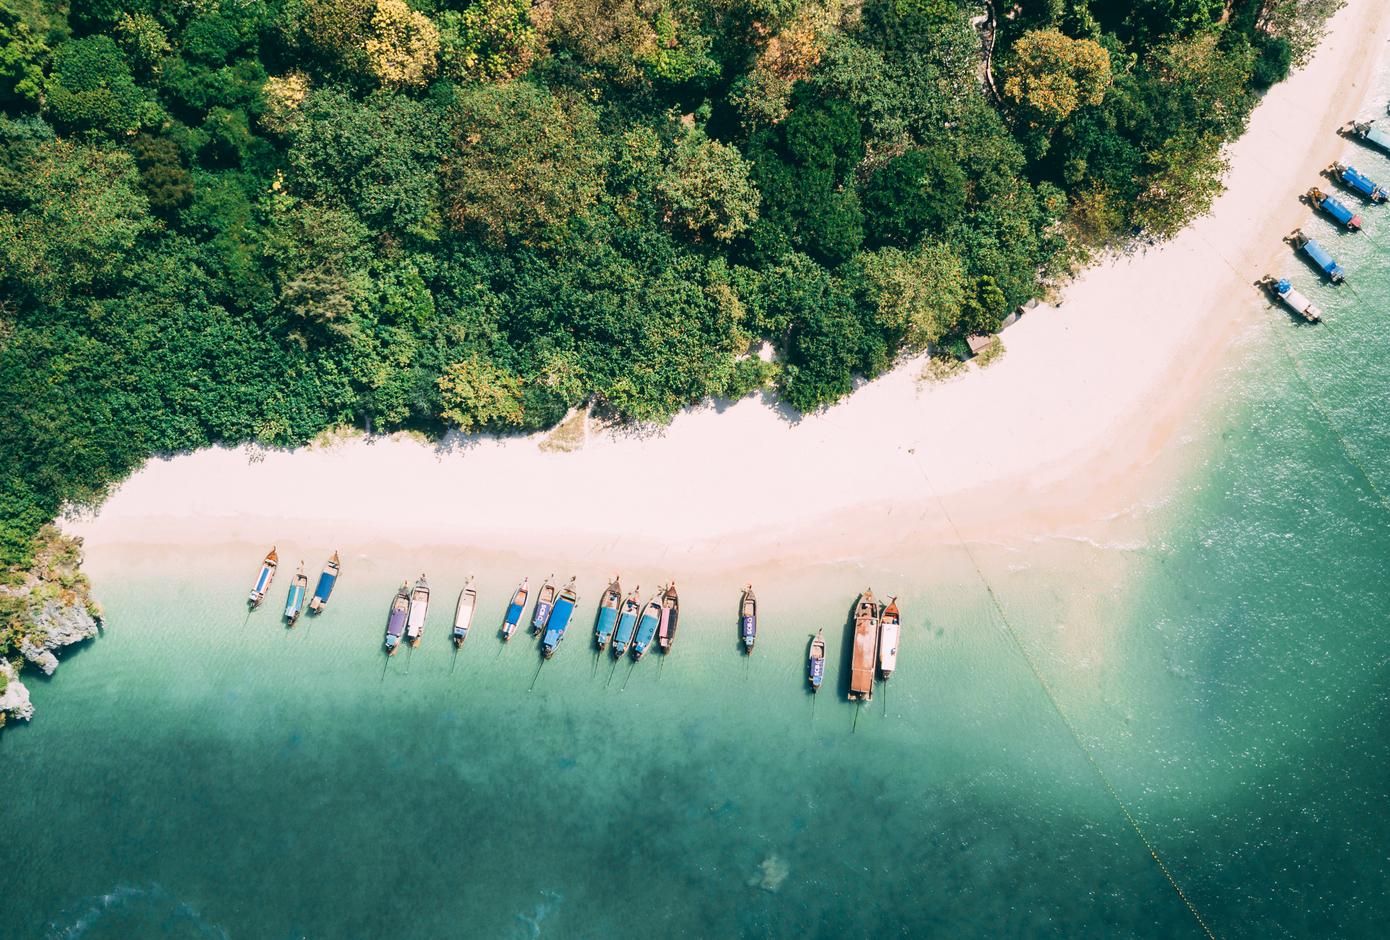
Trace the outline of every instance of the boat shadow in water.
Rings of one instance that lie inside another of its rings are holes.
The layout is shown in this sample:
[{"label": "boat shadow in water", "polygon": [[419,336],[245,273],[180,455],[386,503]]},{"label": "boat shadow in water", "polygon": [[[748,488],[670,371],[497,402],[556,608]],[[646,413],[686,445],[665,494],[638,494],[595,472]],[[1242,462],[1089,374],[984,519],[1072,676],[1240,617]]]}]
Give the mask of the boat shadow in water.
[{"label": "boat shadow in water", "polygon": [[[843,641],[841,645],[840,666],[834,683],[834,687],[839,701],[846,703],[849,699],[850,687],[852,675],[855,632],[855,610],[858,600],[858,595],[851,602],[846,610],[842,630]],[[827,650],[827,670],[829,666],[829,656]],[[826,681],[822,686],[830,684]]]}]

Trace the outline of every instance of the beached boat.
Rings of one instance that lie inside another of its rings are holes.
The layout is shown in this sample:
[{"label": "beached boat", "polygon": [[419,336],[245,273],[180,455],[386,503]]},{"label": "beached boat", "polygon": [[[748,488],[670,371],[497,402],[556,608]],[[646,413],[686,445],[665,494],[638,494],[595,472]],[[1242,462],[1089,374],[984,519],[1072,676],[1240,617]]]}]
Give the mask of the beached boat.
[{"label": "beached boat", "polygon": [[549,618],[542,641],[542,655],[546,660],[552,657],[562,640],[566,629],[573,615],[578,599],[574,586],[576,577],[572,577],[560,591]]},{"label": "beached boat", "polygon": [[1316,187],[1311,187],[1307,194],[1307,198],[1314,207],[1322,211],[1339,224],[1348,230],[1354,232],[1360,230],[1362,222],[1361,217],[1355,213],[1339,200]]},{"label": "beached boat", "polygon": [[1295,289],[1287,279],[1277,279],[1267,275],[1261,282],[1273,297],[1287,306],[1292,311],[1313,324],[1321,321],[1321,310],[1303,294]]},{"label": "beached boat", "polygon": [[248,597],[248,604],[252,610],[260,606],[268,590],[278,566],[278,554],[274,546],[265,557]]},{"label": "beached boat", "polygon": [[1316,240],[1304,234],[1301,229],[1297,229],[1288,237],[1288,241],[1298,250],[1302,251],[1329,279],[1334,284],[1341,284],[1345,278],[1345,271]]},{"label": "beached boat", "polygon": [[661,593],[657,593],[648,603],[644,609],[638,624],[632,646],[632,653],[635,660],[639,660],[643,657],[655,638],[662,611]]},{"label": "beached boat", "polygon": [[303,609],[304,602],[308,587],[308,579],[301,562],[288,593],[284,616],[287,626],[293,627],[297,621]]},{"label": "beached boat", "polygon": [[849,699],[867,702],[872,700],[878,641],[878,610],[872,591],[867,589],[860,597],[856,605],[854,615],[854,632],[850,684],[848,695]]},{"label": "beached boat", "polygon": [[619,616],[612,643],[612,651],[615,658],[620,657],[626,653],[633,638],[640,607],[638,596],[640,586],[630,593],[623,603]]},{"label": "beached boat", "polygon": [[662,595],[662,608],[657,637],[659,647],[663,653],[669,653],[674,641],[678,623],[679,611],[679,603],[675,583],[671,582]]},{"label": "beached boat", "polygon": [[456,649],[462,646],[465,641],[475,611],[477,597],[473,577],[470,575],[459,595],[453,622],[452,639]]},{"label": "beached boat", "polygon": [[501,631],[504,641],[510,640],[522,617],[529,593],[529,579],[524,579],[517,588],[507,609]]},{"label": "beached boat", "polygon": [[882,678],[887,681],[895,670],[900,638],[900,614],[895,598],[890,598],[890,602],[881,613],[879,629],[879,671]]},{"label": "beached boat", "polygon": [[422,637],[427,614],[430,592],[425,576],[422,573],[411,594],[409,611],[406,630],[406,637],[412,647],[418,647]]},{"label": "beached boat", "polygon": [[1354,167],[1338,162],[1330,166],[1328,172],[1350,189],[1373,203],[1383,203],[1388,199],[1386,190],[1368,178]]},{"label": "beached boat", "polygon": [[615,576],[605,591],[599,606],[595,629],[595,640],[598,651],[602,651],[607,646],[611,639],[617,623],[619,609],[622,599],[622,592],[619,577]]},{"label": "beached boat", "polygon": [[1374,121],[1354,122],[1351,130],[1361,139],[1385,152],[1390,154],[1390,132],[1376,126]]},{"label": "beached boat", "polygon": [[825,643],[822,630],[820,630],[811,641],[809,654],[808,669],[808,676],[813,692],[818,692],[823,682],[825,667]]},{"label": "beached boat", "polygon": [[308,612],[312,615],[316,615],[322,612],[328,601],[335,586],[340,570],[340,562],[339,555],[336,551],[325,565],[321,573],[308,606]]},{"label": "beached boat", "polygon": [[384,645],[389,655],[395,655],[404,632],[410,607],[410,590],[408,581],[403,581],[392,601],[389,611],[385,634]]},{"label": "beached boat", "polygon": [[755,595],[750,583],[745,588],[742,594],[740,604],[740,634],[746,654],[751,654],[755,643],[757,631],[757,604]]},{"label": "beached boat", "polygon": [[556,594],[556,587],[552,582],[553,574],[548,576],[538,594],[533,611],[530,628],[531,634],[538,635],[543,633],[554,606]]}]

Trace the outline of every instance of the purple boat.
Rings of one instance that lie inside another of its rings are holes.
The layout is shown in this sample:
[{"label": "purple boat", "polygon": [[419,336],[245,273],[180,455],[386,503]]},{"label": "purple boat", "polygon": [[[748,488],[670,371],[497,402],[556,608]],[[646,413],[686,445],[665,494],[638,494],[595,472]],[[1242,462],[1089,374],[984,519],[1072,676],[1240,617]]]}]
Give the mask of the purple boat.
[{"label": "purple boat", "polygon": [[404,581],[393,599],[388,616],[384,644],[388,654],[393,656],[397,651],[406,626],[410,605],[410,590],[408,582]]}]

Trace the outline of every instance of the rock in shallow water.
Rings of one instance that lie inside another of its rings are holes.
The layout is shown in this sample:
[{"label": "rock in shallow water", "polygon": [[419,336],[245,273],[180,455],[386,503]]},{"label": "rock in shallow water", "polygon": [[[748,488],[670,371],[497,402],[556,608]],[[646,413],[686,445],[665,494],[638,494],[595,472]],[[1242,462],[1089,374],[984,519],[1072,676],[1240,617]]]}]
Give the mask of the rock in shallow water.
[{"label": "rock in shallow water", "polygon": [[8,661],[0,658],[0,685],[5,686],[0,693],[0,712],[6,713],[13,718],[27,720],[31,718],[34,710],[26,687],[20,682]]}]

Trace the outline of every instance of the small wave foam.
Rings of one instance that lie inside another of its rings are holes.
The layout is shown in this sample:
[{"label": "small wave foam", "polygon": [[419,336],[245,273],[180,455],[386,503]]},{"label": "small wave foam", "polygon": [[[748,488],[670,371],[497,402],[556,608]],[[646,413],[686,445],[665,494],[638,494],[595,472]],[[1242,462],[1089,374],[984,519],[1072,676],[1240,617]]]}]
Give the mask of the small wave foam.
[{"label": "small wave foam", "polygon": [[211,938],[215,940],[229,940],[229,934],[220,926],[205,922],[193,906],[174,897],[158,883],[145,886],[118,884],[108,892],[86,898],[66,910],[48,924],[45,933],[46,940],[79,940],[95,927],[115,917],[123,921],[115,936],[134,936],[141,932],[142,925],[167,937]]}]

